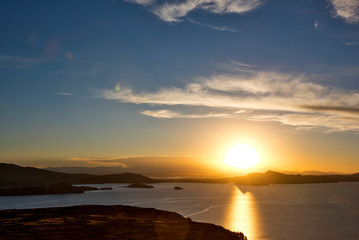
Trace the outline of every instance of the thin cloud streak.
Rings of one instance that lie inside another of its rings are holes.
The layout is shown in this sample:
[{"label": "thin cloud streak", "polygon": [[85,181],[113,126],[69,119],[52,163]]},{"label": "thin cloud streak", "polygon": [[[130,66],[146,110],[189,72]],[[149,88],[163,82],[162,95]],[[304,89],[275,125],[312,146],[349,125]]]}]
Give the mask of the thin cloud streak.
[{"label": "thin cloud streak", "polygon": [[57,95],[64,96],[73,96],[73,94],[72,93],[64,92],[58,92]]},{"label": "thin cloud streak", "polygon": [[127,168],[128,166],[127,164],[120,162],[125,159],[129,159],[129,157],[119,157],[101,158],[86,158],[72,157],[67,159],[73,161],[85,162],[91,164],[96,164],[100,166],[113,167],[118,167]]},{"label": "thin cloud streak", "polygon": [[346,41],[345,44],[349,46],[359,46],[359,41]]},{"label": "thin cloud streak", "polygon": [[153,111],[149,110],[141,112],[142,114],[156,118],[168,118],[166,119],[175,118],[187,118],[191,119],[206,118],[231,118],[235,117],[235,114],[221,113],[216,113],[196,114],[184,114],[179,112],[166,109],[162,109],[164,110],[159,110]]},{"label": "thin cloud streak", "polygon": [[16,62],[31,63],[37,63],[41,61],[41,60],[33,58],[22,57],[16,56],[0,55],[0,61],[12,62]]},{"label": "thin cloud streak", "polygon": [[155,0],[123,0],[127,2],[134,3],[142,5],[149,5],[155,2]]},{"label": "thin cloud streak", "polygon": [[33,58],[16,56],[0,55],[0,68],[15,69],[30,69],[34,67],[37,64],[44,62],[44,60]]},{"label": "thin cloud streak", "polygon": [[326,112],[328,113],[335,112],[333,113],[337,112],[351,114],[355,115],[359,115],[359,108],[357,107],[345,107],[327,106],[304,106],[302,107],[310,110],[314,110],[320,112]]},{"label": "thin cloud streak", "polygon": [[196,25],[204,27],[207,27],[214,30],[219,31],[236,32],[237,32],[237,30],[233,28],[225,26],[216,26],[209,24],[205,24],[194,20],[190,18],[186,18],[188,21],[189,22]]},{"label": "thin cloud streak", "polygon": [[256,115],[249,118],[249,120],[256,121],[262,121],[279,122],[283,124],[293,126],[302,129],[325,128],[328,132],[341,131],[359,131],[359,118],[347,118],[333,115],[319,114],[266,114],[268,115],[262,114],[264,115]]},{"label": "thin cloud streak", "polygon": [[101,70],[97,69],[92,69],[94,70],[83,71],[73,72],[63,71],[59,71],[53,72],[56,74],[70,76],[93,76],[97,74]]},{"label": "thin cloud streak", "polygon": [[[203,117],[233,117],[237,115],[228,113],[228,109],[232,109],[234,113],[239,110],[246,110],[253,111],[247,119],[258,120],[255,116],[257,111],[265,111],[275,113],[282,117],[262,118],[261,120],[277,121],[290,125],[303,126],[303,117],[309,121],[304,126],[312,125],[317,126],[322,122],[321,126],[341,130],[358,130],[358,120],[359,92],[346,90],[340,88],[327,86],[311,81],[309,76],[302,74],[295,74],[270,71],[254,71],[227,75],[218,75],[207,77],[201,77],[181,88],[162,88],[157,91],[136,93],[129,88],[125,88],[120,91],[106,90],[100,92],[99,97],[111,100],[117,100],[127,103],[174,106],[178,105],[191,106],[203,106],[224,109],[224,113],[204,114]],[[141,114],[159,118],[200,118],[198,114],[187,116],[181,113],[168,110],[145,111]],[[292,117],[288,120],[289,113],[300,114],[301,119]],[[318,117],[326,119],[317,122]]]}]

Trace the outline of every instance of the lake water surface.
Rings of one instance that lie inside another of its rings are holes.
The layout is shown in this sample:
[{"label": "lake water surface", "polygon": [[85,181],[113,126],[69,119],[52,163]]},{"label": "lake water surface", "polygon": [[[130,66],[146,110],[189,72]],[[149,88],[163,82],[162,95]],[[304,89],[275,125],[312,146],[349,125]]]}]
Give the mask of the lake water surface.
[{"label": "lake water surface", "polygon": [[[109,205],[120,204],[144,207],[153,207],[158,209],[174,211],[193,220],[217,224],[234,231],[242,231],[251,240],[260,240],[264,239],[273,240],[319,239],[334,240],[341,239],[346,240],[359,239],[359,183],[313,184],[261,186],[254,187],[248,186],[238,186],[231,184],[172,183],[159,183],[152,189],[141,189],[125,188],[126,184],[94,184],[89,186],[102,187],[110,187],[114,189],[88,192],[81,194],[22,196],[0,197],[0,209],[16,209],[93,204]],[[174,186],[179,186],[185,188],[182,190],[173,190]]]}]

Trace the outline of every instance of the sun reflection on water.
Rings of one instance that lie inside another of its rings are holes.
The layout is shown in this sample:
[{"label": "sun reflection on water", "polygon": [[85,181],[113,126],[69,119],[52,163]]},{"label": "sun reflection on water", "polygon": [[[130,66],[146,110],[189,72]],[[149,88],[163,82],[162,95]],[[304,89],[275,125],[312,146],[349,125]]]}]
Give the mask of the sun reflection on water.
[{"label": "sun reflection on water", "polygon": [[234,187],[232,196],[228,211],[225,227],[233,231],[243,232],[247,237],[250,240],[255,238],[257,229],[257,215],[255,207],[253,194],[251,192],[247,192],[243,193],[236,187]]}]

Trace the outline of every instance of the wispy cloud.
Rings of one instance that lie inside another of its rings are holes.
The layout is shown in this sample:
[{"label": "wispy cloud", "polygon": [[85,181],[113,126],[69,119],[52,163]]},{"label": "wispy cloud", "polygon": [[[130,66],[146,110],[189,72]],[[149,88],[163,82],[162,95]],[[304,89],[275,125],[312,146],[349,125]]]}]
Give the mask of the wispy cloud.
[{"label": "wispy cloud", "polygon": [[0,55],[0,61],[16,62],[33,63],[37,63],[41,61],[41,60],[33,58],[23,57],[16,56]]},{"label": "wispy cloud", "polygon": [[[186,0],[174,1],[166,0],[162,1],[154,0],[125,0],[123,1],[139,4],[145,7],[154,14],[159,17],[162,21],[169,22],[179,22],[184,21],[187,16],[192,12],[199,10],[205,11],[217,14],[242,14],[256,9],[262,5],[266,0]],[[186,19],[191,23],[204,27],[207,27],[219,31],[228,31],[233,32],[237,31],[233,28],[224,26],[218,26],[211,24],[202,23],[191,19]]]},{"label": "wispy cloud", "polygon": [[359,41],[346,41],[345,44],[349,46],[359,46]]},{"label": "wispy cloud", "polygon": [[100,70],[98,69],[91,69],[93,70],[79,71],[70,71],[72,72],[68,71],[56,71],[55,74],[57,74],[69,76],[93,76],[97,74]]},{"label": "wispy cloud", "polygon": [[240,14],[251,11],[259,7],[265,1],[257,0],[186,0],[188,1],[172,2],[167,2],[155,8],[153,12],[163,20],[170,22],[177,22],[182,20],[182,18],[191,12],[197,10],[202,10],[218,14],[233,13]]},{"label": "wispy cloud", "polygon": [[[359,91],[347,90],[332,86],[326,86],[315,81],[311,75],[273,71],[259,71],[253,70],[198,78],[182,87],[163,88],[152,92],[135,92],[129,88],[124,88],[120,91],[112,90],[104,90],[99,93],[99,97],[111,100],[118,100],[122,102],[140,104],[174,106],[203,106],[228,110],[232,109],[233,114],[226,111],[222,113],[186,114],[170,110],[148,111],[141,112],[146,115],[159,118],[181,118],[218,117],[236,117],[235,111],[248,110],[253,112],[246,117],[251,120],[276,121],[289,125],[302,126],[321,126],[339,130],[359,130],[358,124],[359,118]],[[268,112],[270,117],[259,117],[258,112]],[[327,120],[316,121],[323,118]]]},{"label": "wispy cloud", "polygon": [[145,5],[149,5],[155,2],[155,0],[124,0],[124,1],[138,4]]},{"label": "wispy cloud", "polygon": [[327,132],[338,131],[359,131],[359,118],[341,117],[343,116],[335,115],[322,114],[318,113],[302,114],[297,113],[295,114],[269,114],[255,115],[249,118],[250,120],[259,121],[268,121],[279,122],[283,124],[293,126],[302,129],[324,128]]},{"label": "wispy cloud", "polygon": [[217,26],[210,24],[205,24],[187,17],[186,19],[191,23],[195,24],[199,26],[206,27],[210,28],[214,30],[221,31],[236,32],[238,31],[234,28],[233,28],[226,26]]},{"label": "wispy cloud", "polygon": [[343,18],[349,23],[358,23],[359,21],[359,1],[357,0],[328,0],[328,1],[332,6],[333,7],[332,12],[334,17],[339,17]]},{"label": "wispy cloud", "polygon": [[34,67],[34,65],[38,64],[44,61],[44,60],[33,58],[18,56],[12,56],[4,55],[0,55],[0,68],[20,69],[29,69]]},{"label": "wispy cloud", "polygon": [[303,74],[290,74],[275,72],[258,72],[254,74],[222,75],[198,78],[193,82],[188,84],[182,88],[164,88],[154,92],[134,93],[130,88],[126,88],[119,92],[112,90],[106,90],[102,92],[102,96],[107,99],[116,99],[125,102],[129,102],[139,104],[172,105],[206,106],[211,107],[221,107],[242,108],[264,110],[296,111],[299,109],[302,111],[309,111],[304,106],[312,105],[319,106],[331,106],[335,101],[346,107],[355,107],[359,102],[359,93],[351,93],[345,90],[332,87],[332,88],[309,81]]},{"label": "wispy cloud", "polygon": [[241,113],[243,112],[239,111],[235,112],[237,113],[211,113],[213,112],[202,114],[186,114],[179,112],[166,109],[162,109],[164,110],[160,110],[150,111],[152,110],[143,111],[142,114],[153,117],[158,118],[188,118],[192,119],[201,118],[232,118]]},{"label": "wispy cloud", "polygon": [[100,158],[86,158],[72,157],[67,160],[75,161],[84,162],[97,165],[109,167],[119,167],[126,168],[127,166],[127,164],[123,163],[122,160],[126,160],[130,158],[128,157],[118,157]]},{"label": "wispy cloud", "polygon": [[73,96],[73,94],[72,93],[64,92],[58,92],[57,95],[64,96]]},{"label": "wispy cloud", "polygon": [[336,106],[320,106],[306,105],[301,107],[311,110],[313,110],[318,112],[335,113],[342,113],[354,115],[359,115],[359,105],[358,107],[354,107]]}]

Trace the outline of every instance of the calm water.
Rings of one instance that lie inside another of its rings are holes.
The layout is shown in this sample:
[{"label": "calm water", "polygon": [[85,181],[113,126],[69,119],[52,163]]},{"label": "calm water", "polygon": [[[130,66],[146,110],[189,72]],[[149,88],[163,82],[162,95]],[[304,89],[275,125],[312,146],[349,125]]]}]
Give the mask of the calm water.
[{"label": "calm water", "polygon": [[[90,185],[100,187],[113,187],[114,190],[93,191],[82,194],[0,197],[0,209],[29,208],[64,206],[87,204],[122,204],[146,207],[154,207],[159,209],[175,211],[196,221],[207,222],[221,225],[231,230],[244,232],[250,240],[270,239],[276,240],[303,239],[350,240],[359,239],[359,183],[315,184],[289,185],[283,185],[252,187],[237,187],[231,184],[166,183],[155,184],[155,189],[134,189],[124,188],[125,184],[112,184]],[[184,190],[176,191],[172,189],[176,185],[184,188]]]}]

